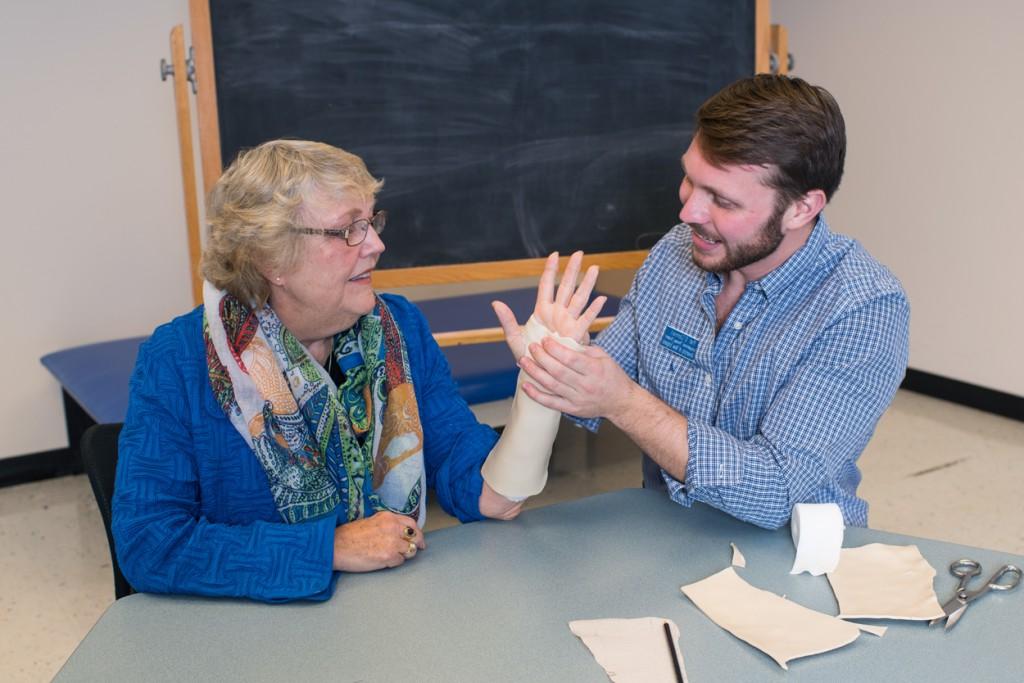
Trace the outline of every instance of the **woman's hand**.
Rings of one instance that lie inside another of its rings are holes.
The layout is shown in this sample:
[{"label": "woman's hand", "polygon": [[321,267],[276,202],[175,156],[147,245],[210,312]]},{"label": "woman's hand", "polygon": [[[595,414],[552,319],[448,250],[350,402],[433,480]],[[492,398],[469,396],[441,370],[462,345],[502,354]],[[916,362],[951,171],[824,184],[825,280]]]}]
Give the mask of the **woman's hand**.
[{"label": "woman's hand", "polygon": [[367,572],[389,567],[395,567],[414,557],[417,551],[427,548],[422,532],[413,518],[388,511],[380,511],[370,517],[346,523],[335,528],[333,569],[350,572]]},{"label": "woman's hand", "polygon": [[[554,286],[558,267],[558,252],[553,252],[548,258],[539,284],[536,303],[533,315],[549,330],[558,335],[571,338],[585,346],[589,341],[589,328],[607,300],[606,296],[600,296],[586,306],[600,271],[596,265],[589,266],[578,288],[576,284],[583,258],[583,252],[577,251],[570,257],[556,293]],[[517,362],[526,354],[526,341],[514,314],[506,304],[495,300],[492,305],[504,331],[507,342]]]},{"label": "woman's hand", "polygon": [[495,491],[484,481],[483,486],[479,500],[479,508],[482,515],[491,518],[505,520],[511,520],[518,516],[521,511],[523,506],[523,502],[514,502],[502,496]]}]

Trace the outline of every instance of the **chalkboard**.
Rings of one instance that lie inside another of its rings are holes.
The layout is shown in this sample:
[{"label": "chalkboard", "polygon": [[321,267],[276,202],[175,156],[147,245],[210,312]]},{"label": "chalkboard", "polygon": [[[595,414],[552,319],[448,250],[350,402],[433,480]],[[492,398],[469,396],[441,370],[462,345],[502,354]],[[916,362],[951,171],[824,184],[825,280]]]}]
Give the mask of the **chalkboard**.
[{"label": "chalkboard", "polygon": [[490,0],[211,0],[210,5],[222,158],[227,165],[240,150],[280,136],[322,140],[362,156],[373,174],[386,180],[377,205],[390,211],[383,267],[403,267],[538,257],[554,251],[610,252],[646,248],[677,221],[681,154],[691,138],[693,114],[700,103],[727,83],[754,72],[755,0]]}]

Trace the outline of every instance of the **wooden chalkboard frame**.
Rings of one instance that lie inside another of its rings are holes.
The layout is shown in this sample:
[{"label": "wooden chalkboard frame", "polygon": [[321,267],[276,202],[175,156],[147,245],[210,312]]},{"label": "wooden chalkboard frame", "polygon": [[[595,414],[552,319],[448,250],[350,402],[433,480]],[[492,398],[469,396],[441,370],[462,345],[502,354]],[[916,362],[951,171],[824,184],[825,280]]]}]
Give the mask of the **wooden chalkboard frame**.
[{"label": "wooden chalkboard frame", "polygon": [[[190,0],[190,18],[197,84],[197,116],[204,195],[209,193],[222,171],[222,165],[209,0]],[[393,287],[489,280],[535,276],[543,270],[544,258],[466,264],[387,269],[375,272],[375,284],[380,287]],[[769,71],[771,34],[770,15],[770,0],[755,0],[755,34],[754,39],[755,57],[754,72]],[[646,256],[646,251],[613,252],[589,255],[586,264],[596,264],[608,270],[637,268]],[[197,257],[193,257],[192,269],[195,273],[198,266]]]}]

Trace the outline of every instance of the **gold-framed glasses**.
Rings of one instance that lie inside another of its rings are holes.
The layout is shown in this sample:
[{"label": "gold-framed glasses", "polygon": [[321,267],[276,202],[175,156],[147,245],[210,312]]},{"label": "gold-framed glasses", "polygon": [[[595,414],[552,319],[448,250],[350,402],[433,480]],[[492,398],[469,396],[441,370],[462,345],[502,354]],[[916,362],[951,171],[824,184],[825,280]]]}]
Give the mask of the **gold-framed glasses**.
[{"label": "gold-framed glasses", "polygon": [[359,246],[365,239],[371,226],[379,236],[384,231],[387,219],[387,210],[379,210],[369,219],[361,218],[344,227],[338,228],[322,228],[292,227],[291,230],[300,234],[332,236],[344,240],[348,246]]}]

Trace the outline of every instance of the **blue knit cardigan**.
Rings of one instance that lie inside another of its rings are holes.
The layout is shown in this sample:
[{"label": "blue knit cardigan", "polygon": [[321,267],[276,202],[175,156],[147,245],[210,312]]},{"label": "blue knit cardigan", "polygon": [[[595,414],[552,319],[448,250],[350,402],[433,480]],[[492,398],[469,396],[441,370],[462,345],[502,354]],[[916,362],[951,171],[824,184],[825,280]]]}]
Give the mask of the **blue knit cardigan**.
[{"label": "blue knit cardigan", "polygon": [[[131,381],[128,411],[120,439],[112,525],[118,561],[126,578],[137,591],[244,597],[271,602],[299,599],[327,600],[339,575],[332,571],[334,528],[345,520],[333,515],[302,524],[285,524],[275,506],[263,467],[216,401],[209,382],[202,328],[202,306],[158,328],[141,347]],[[418,308],[402,297],[383,294],[405,339],[423,428],[427,481],[443,509],[465,522],[482,518],[477,503],[482,488],[481,465],[498,438],[492,428],[479,424],[458,392],[447,363]]]}]

